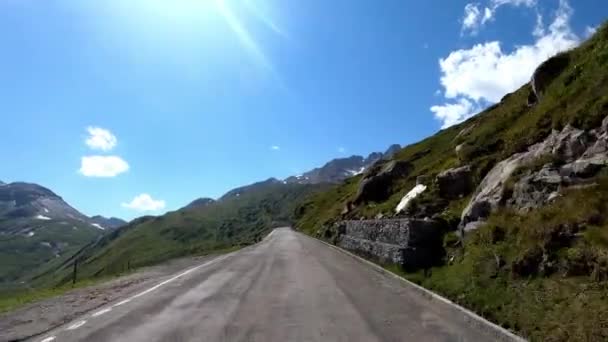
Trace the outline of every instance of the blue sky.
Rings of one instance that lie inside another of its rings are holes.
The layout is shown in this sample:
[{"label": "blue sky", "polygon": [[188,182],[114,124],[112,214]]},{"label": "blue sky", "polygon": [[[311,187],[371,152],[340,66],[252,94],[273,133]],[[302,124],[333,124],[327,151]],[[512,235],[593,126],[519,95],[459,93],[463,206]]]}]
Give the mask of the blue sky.
[{"label": "blue sky", "polygon": [[598,0],[481,0],[475,2],[450,0],[400,1],[307,0],[303,1],[256,0],[104,0],[8,0],[0,2],[0,105],[3,126],[0,147],[0,180],[35,182],[50,188],[84,213],[131,218],[147,213],[158,214],[178,208],[201,196],[216,197],[234,187],[271,177],[283,178],[314,168],[333,158],[382,150],[392,143],[410,144],[469,116],[526,82],[535,66],[554,52],[575,46],[606,18],[608,2]]}]

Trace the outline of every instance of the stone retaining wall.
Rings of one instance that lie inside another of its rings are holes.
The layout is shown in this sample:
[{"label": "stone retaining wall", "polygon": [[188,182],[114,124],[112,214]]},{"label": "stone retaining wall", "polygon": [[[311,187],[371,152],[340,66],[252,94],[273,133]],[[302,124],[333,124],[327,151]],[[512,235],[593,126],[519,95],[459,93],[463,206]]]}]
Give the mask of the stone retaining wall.
[{"label": "stone retaining wall", "polygon": [[441,225],[432,220],[402,219],[386,219],[380,220],[343,221],[338,223],[340,235],[337,246],[353,252],[367,258],[373,259],[385,264],[398,264],[407,269],[416,269],[429,267],[435,264],[443,255]]}]

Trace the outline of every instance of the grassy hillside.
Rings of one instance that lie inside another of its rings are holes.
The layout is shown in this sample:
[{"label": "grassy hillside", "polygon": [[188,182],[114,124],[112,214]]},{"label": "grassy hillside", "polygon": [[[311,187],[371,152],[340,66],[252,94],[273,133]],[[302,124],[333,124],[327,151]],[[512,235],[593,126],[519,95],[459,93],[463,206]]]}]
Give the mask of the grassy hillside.
[{"label": "grassy hillside", "polygon": [[[145,217],[118,229],[78,254],[79,264],[79,278],[91,278],[111,276],[125,271],[129,268],[135,268],[154,264],[182,256],[204,254],[219,250],[247,245],[258,241],[266,235],[272,227],[291,225],[296,203],[323,186],[288,184],[269,182],[263,186],[259,185],[235,196],[231,196],[203,207],[186,208],[158,217]],[[70,280],[72,260],[53,268],[34,281],[37,285],[44,286],[62,284]]]},{"label": "grassy hillside", "polygon": [[[447,255],[444,266],[406,276],[463,304],[509,328],[517,330],[536,341],[608,340],[608,279],[607,275],[608,235],[608,177],[603,173],[595,178],[596,186],[564,192],[561,199],[550,205],[525,214],[504,209],[492,215],[484,226],[466,237],[462,246],[453,232],[445,236]],[[331,224],[339,219],[384,216],[394,216],[394,209],[399,201],[415,184],[418,175],[433,180],[437,174],[449,168],[471,164],[473,172],[473,183],[477,185],[495,164],[544,139],[554,129],[560,130],[568,124],[581,129],[590,129],[600,126],[602,119],[608,115],[608,25],[604,24],[594,36],[576,49],[560,54],[559,59],[567,65],[547,87],[541,100],[532,106],[528,102],[532,89],[529,84],[504,97],[500,102],[465,122],[441,131],[429,138],[406,147],[396,154],[394,159],[409,162],[410,170],[407,176],[394,180],[384,200],[360,204],[344,215],[345,204],[355,198],[362,176],[352,178],[328,191],[316,194],[298,208],[298,228],[306,233],[329,239],[336,237]],[[473,191],[459,199],[447,199],[439,197],[436,182],[430,182],[428,190],[415,200],[407,215],[420,215],[444,219],[448,227],[455,230]]]},{"label": "grassy hillside", "polygon": [[8,220],[0,222],[0,226],[15,226],[21,224],[31,228],[31,233],[24,235],[17,234],[0,236],[0,276],[0,288],[14,286],[14,283],[41,270],[46,263],[64,260],[70,256],[83,246],[101,236],[103,231],[87,224],[76,220],[53,220],[45,221],[28,219],[25,223],[16,222],[16,220]]}]

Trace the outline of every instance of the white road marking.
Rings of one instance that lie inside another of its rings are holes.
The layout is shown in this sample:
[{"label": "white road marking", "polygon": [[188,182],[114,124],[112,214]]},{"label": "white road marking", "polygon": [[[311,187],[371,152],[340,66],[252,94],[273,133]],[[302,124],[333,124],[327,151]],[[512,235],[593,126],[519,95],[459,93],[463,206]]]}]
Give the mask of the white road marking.
[{"label": "white road marking", "polygon": [[126,299],[118,303],[113,305],[112,307],[117,307],[125,304],[131,301],[131,299]]},{"label": "white road marking", "polygon": [[51,336],[49,337],[48,337],[40,341],[41,342],[50,342],[54,340],[55,340],[56,337],[55,336]]},{"label": "white road marking", "polygon": [[86,324],[86,320],[82,320],[80,321],[75,323],[67,328],[66,330],[73,330],[77,329],[85,324]]},{"label": "white road marking", "polygon": [[156,285],[133,296],[126,299],[112,306],[116,307],[127,303],[134,299],[145,295],[157,289],[186,275],[198,269],[221,261],[225,259],[232,254],[228,254],[209,261],[200,265],[187,270],[179,274]]},{"label": "white road marking", "polygon": [[113,309],[111,308],[107,308],[96,312],[92,314],[92,317],[96,317],[102,315],[111,311]]}]

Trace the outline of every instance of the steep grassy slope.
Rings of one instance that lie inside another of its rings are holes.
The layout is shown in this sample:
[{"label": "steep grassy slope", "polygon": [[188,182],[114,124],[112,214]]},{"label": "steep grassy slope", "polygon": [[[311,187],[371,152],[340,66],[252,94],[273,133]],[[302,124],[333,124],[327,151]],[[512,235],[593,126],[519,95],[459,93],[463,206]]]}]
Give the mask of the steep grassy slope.
[{"label": "steep grassy slope", "polygon": [[[593,341],[608,340],[608,188],[608,177],[604,169],[589,187],[567,190],[552,204],[524,214],[505,207],[492,215],[486,224],[466,237],[462,245],[453,232],[445,236],[446,252],[445,266],[406,276],[463,304],[507,327],[517,330],[533,340],[554,341]],[[385,200],[363,203],[342,214],[347,202],[355,198],[362,176],[352,178],[328,191],[317,194],[298,207],[298,229],[330,240],[336,236],[332,223],[343,218],[372,218],[377,215],[394,216],[394,209],[399,201],[415,184],[418,175],[433,180],[437,174],[449,168],[471,164],[475,186],[499,162],[543,140],[554,129],[560,130],[568,124],[581,129],[597,128],[608,114],[608,25],[604,24],[596,35],[576,49],[562,54],[559,58],[568,64],[547,87],[539,103],[528,105],[532,86],[525,85],[490,108],[461,124],[439,132],[435,135],[401,150],[394,159],[408,162],[411,167],[407,176],[394,180]],[[462,212],[473,192],[457,199],[445,199],[438,195],[436,183],[431,181],[428,190],[413,202],[412,207],[404,216],[431,216],[444,219],[449,228],[456,229]],[[539,159],[539,165],[552,161]]]},{"label": "steep grassy slope", "polygon": [[[11,282],[16,282],[28,274],[36,273],[47,262],[58,260],[65,260],[83,246],[101,236],[103,231],[88,224],[77,220],[53,220],[43,221],[27,220],[27,226],[31,233],[23,235],[19,234],[0,236],[0,283],[0,288],[12,286]],[[13,219],[5,222],[0,222],[0,226],[5,225],[14,226],[18,224]]]},{"label": "steep grassy slope", "polygon": [[[240,193],[239,196],[230,196],[202,207],[186,208],[158,217],[146,217],[131,223],[112,232],[77,255],[79,262],[79,278],[105,277],[126,271],[128,267],[133,268],[154,264],[173,258],[190,255],[204,254],[219,250],[247,245],[258,241],[274,227],[291,224],[296,203],[323,186],[302,185],[268,182]],[[61,284],[70,280],[71,261],[57,267],[51,268],[47,272],[36,279],[35,283],[41,286]]]},{"label": "steep grassy slope", "polygon": [[[476,185],[497,162],[525,149],[532,144],[540,141],[554,129],[561,129],[567,124],[584,129],[597,127],[608,113],[608,26],[604,25],[597,34],[578,48],[563,54],[569,57],[569,65],[550,85],[540,103],[529,107],[527,100],[532,90],[529,85],[525,85],[513,93],[507,95],[497,104],[465,122],[441,131],[433,136],[404,148],[394,156],[395,160],[407,161],[413,166],[407,177],[398,180],[388,192],[392,195],[384,201],[368,203],[357,207],[349,213],[347,217],[373,217],[379,213],[390,216],[399,201],[415,184],[417,177],[423,175],[431,179],[446,169],[463,165],[471,165],[475,173],[474,180]],[[354,199],[362,175],[349,179],[331,191],[320,193],[299,208],[299,228],[312,234],[334,220],[338,219],[346,201]],[[446,215],[453,208],[458,215],[462,203],[446,203]],[[460,145],[462,150],[457,154],[454,149]]]}]

